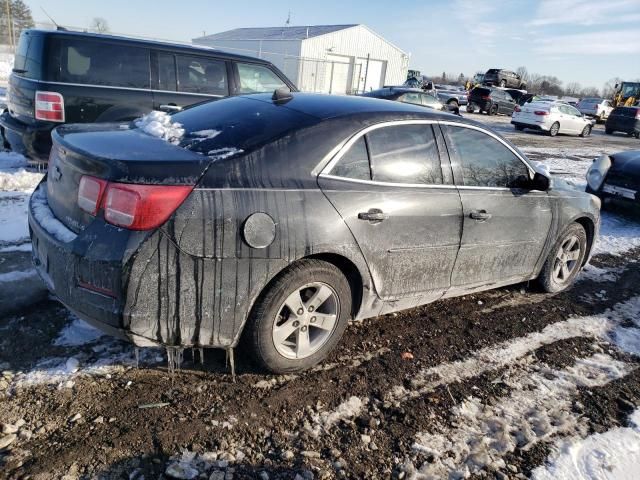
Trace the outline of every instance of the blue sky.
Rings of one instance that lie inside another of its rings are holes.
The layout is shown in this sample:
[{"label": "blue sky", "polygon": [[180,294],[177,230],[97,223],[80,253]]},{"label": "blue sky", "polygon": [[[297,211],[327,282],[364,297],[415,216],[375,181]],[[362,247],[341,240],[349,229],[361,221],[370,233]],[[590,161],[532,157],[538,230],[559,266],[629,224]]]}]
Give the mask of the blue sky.
[{"label": "blue sky", "polygon": [[428,74],[450,73],[470,75],[494,67],[514,69],[524,64],[530,72],[557,76],[566,83],[576,81],[585,86],[601,87],[609,78],[618,77],[629,80],[640,78],[640,0],[422,0],[418,1],[336,0],[309,1],[299,0],[242,1],[168,0],[27,0],[36,21],[47,21],[41,6],[60,24],[87,28],[94,16],[107,19],[111,32],[187,41],[205,32],[209,34],[240,27],[283,26],[290,10],[293,25],[364,23],[411,55],[410,66]]}]

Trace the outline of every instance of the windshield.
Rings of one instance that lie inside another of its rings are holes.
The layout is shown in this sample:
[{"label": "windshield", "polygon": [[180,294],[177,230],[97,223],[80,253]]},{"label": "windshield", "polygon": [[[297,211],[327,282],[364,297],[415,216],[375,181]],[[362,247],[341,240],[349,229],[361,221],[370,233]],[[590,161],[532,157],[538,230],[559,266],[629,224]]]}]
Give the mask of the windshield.
[{"label": "windshield", "polygon": [[640,83],[623,83],[621,89],[621,93],[623,97],[637,96],[640,92]]}]

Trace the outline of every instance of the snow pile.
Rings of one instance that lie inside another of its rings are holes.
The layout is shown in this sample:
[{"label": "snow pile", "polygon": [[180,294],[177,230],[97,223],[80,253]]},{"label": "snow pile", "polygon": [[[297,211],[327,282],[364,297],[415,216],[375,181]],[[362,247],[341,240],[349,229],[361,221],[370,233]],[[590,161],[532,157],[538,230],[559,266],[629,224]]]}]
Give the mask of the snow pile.
[{"label": "snow pile", "polygon": [[607,253],[617,255],[636,247],[640,247],[640,224],[637,220],[631,219],[609,211],[602,211],[601,224],[599,237],[593,253]]},{"label": "snow pile", "polygon": [[47,201],[46,188],[40,188],[32,195],[33,215],[43,229],[60,241],[66,243],[74,241],[77,236],[75,233],[70,230],[55,217],[49,207]]},{"label": "snow pile", "polygon": [[557,433],[580,433],[584,431],[583,419],[572,411],[573,398],[577,395],[578,387],[594,388],[624,376],[630,371],[630,366],[604,354],[596,354],[588,358],[578,359],[574,365],[563,370],[541,368],[537,372],[527,368],[509,383],[514,388],[511,396],[494,404],[484,404],[479,399],[471,397],[452,409],[451,427],[442,424],[438,433],[417,433],[412,449],[424,453],[432,457],[419,468],[419,473],[429,478],[465,478],[472,474],[477,474],[486,469],[492,470],[506,467],[503,457],[516,449],[527,449]]},{"label": "snow pile", "polygon": [[72,321],[59,333],[57,338],[52,342],[57,346],[77,346],[91,343],[98,339],[104,335],[101,331],[74,316],[70,314]]},{"label": "snow pile", "polygon": [[548,459],[546,465],[536,468],[532,473],[531,480],[603,480],[607,479],[626,480],[635,480],[640,478],[640,408],[629,417],[630,427],[615,428],[602,434],[594,434],[582,440],[571,439],[558,442],[557,446],[558,452]]},{"label": "snow pile", "polygon": [[207,129],[205,130],[195,131],[190,134],[192,136],[199,137],[195,140],[199,141],[202,141],[212,139],[214,138],[221,133],[221,131],[212,129]]},{"label": "snow pile", "polygon": [[13,54],[7,53],[0,53],[0,83],[6,83],[10,75],[14,65],[14,58]]},{"label": "snow pile", "polygon": [[309,425],[306,426],[306,430],[317,438],[323,431],[327,431],[333,426],[341,421],[353,418],[359,415],[367,400],[363,400],[357,396],[353,396],[343,402],[333,411],[324,411],[313,415],[313,428]]},{"label": "snow pile", "polygon": [[608,317],[614,321],[615,326],[610,334],[609,339],[625,352],[640,356],[640,297],[636,297],[628,301],[616,305],[613,310],[606,313]]},{"label": "snow pile", "polygon": [[149,135],[159,138],[174,144],[178,144],[184,135],[185,131],[180,123],[172,122],[172,118],[168,113],[160,111],[153,111],[134,121],[134,125]]}]

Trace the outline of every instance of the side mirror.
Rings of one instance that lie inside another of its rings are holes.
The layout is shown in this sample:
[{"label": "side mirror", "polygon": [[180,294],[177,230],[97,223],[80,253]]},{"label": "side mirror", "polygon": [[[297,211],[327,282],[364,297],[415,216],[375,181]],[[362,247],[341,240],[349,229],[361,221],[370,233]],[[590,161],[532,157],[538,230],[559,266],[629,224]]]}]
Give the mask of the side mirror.
[{"label": "side mirror", "polygon": [[534,176],[531,182],[531,190],[546,191],[550,188],[550,179],[546,176],[538,172],[535,172]]}]

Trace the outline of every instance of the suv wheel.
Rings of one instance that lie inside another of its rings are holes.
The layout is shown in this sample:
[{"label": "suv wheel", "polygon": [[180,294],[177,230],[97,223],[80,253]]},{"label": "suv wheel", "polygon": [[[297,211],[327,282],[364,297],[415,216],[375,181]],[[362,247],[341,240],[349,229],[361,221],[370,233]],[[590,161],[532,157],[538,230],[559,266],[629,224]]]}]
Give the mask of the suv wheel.
[{"label": "suv wheel", "polygon": [[549,135],[552,137],[554,137],[558,134],[560,126],[561,125],[557,122],[554,122],[551,127],[549,131]]},{"label": "suv wheel", "polygon": [[254,307],[245,329],[244,341],[259,366],[274,373],[284,373],[305,370],[321,362],[338,343],[346,327],[351,311],[351,291],[348,281],[339,269],[333,265],[323,261],[310,259],[301,261],[281,273],[262,295]]},{"label": "suv wheel", "polygon": [[611,135],[612,133],[613,135],[613,129],[605,128],[605,134]]},{"label": "suv wheel", "polygon": [[500,81],[499,86],[504,88],[505,86],[506,88],[506,79],[505,81],[504,79]]},{"label": "suv wheel", "polygon": [[450,99],[447,103],[447,105],[452,106],[459,107],[458,101],[454,99]]},{"label": "suv wheel", "polygon": [[538,281],[544,290],[550,293],[554,293],[562,291],[570,287],[581,269],[584,258],[586,254],[587,238],[584,228],[579,223],[572,223],[560,237],[550,252],[539,276]]},{"label": "suv wheel", "polygon": [[488,111],[487,110],[488,115],[497,115],[498,113],[498,106],[496,105],[491,105],[491,106]]},{"label": "suv wheel", "polygon": [[592,128],[590,125],[586,125],[582,131],[579,136],[582,137],[586,137],[590,135],[591,133]]}]

